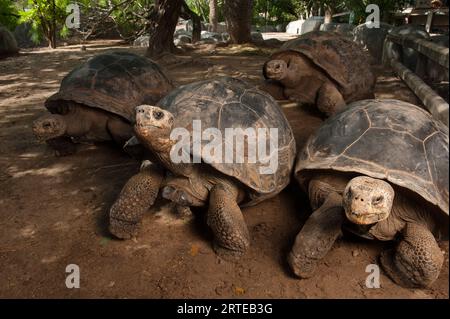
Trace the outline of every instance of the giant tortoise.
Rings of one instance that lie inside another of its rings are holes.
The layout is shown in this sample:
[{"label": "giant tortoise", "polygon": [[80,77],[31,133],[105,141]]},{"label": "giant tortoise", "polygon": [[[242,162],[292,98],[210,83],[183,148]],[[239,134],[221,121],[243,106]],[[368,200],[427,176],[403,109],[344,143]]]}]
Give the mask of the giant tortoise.
[{"label": "giant tortoise", "polygon": [[316,266],[325,256],[341,233],[341,227],[366,238],[384,241],[399,241],[394,249],[382,252],[380,260],[382,267],[395,282],[404,286],[428,286],[438,277],[444,258],[436,239],[448,239],[449,217],[448,128],[431,117],[426,111],[414,105],[396,100],[365,100],[351,104],[348,109],[330,118],[311,136],[299,155],[295,170],[295,175],[303,189],[307,191],[314,211],[297,236],[288,260],[295,274],[302,278],[311,277]]},{"label": "giant tortoise", "polygon": [[[129,180],[110,210],[110,231],[117,237],[126,239],[137,235],[143,214],[154,202],[161,188],[162,197],[168,199],[177,205],[179,212],[184,212],[192,206],[208,206],[207,222],[213,232],[215,239],[214,249],[220,255],[226,257],[236,257],[242,255],[249,246],[249,234],[240,207],[252,205],[276,195],[288,184],[295,159],[295,143],[293,133],[286,118],[275,100],[269,95],[240,80],[228,77],[221,77],[215,79],[196,82],[177,88],[160,101],[157,106],[143,105],[137,107],[136,116],[135,133],[140,142],[149,149],[156,159],[152,165],[143,165],[140,172]],[[178,141],[179,131],[189,133],[188,137]],[[173,156],[185,152],[186,160],[178,160]],[[195,143],[194,137],[196,133],[204,137]],[[198,127],[199,122],[204,130],[199,133]],[[232,129],[237,135],[229,135]],[[256,143],[258,151],[256,156]]]},{"label": "giant tortoise", "polygon": [[173,88],[172,82],[165,74],[158,64],[147,58],[123,51],[114,51],[96,55],[74,69],[63,79],[59,91],[46,100],[45,105],[50,113],[43,116],[33,122],[33,131],[38,140],[44,140],[55,149],[58,155],[65,155],[73,153],[75,149],[74,141],[84,141],[95,142],[112,140],[122,146],[133,134],[132,123],[134,119],[134,110],[136,106],[145,103],[156,103]]},{"label": "giant tortoise", "polygon": [[344,108],[348,103],[363,99],[375,97],[373,92],[376,79],[368,62],[370,58],[363,48],[344,35],[336,32],[314,31],[301,36],[284,44],[279,51],[273,54],[263,67],[263,74],[267,80],[265,88],[269,93],[273,93],[275,98],[280,99],[287,98],[300,103],[315,105],[320,111],[329,116]]}]

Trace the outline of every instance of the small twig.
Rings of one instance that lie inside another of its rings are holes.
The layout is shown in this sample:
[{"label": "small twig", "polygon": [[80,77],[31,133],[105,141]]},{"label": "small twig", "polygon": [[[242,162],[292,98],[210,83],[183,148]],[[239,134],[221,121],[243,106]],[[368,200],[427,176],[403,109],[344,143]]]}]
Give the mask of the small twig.
[{"label": "small twig", "polygon": [[131,166],[135,165],[138,166],[138,163],[132,162],[134,163],[124,163],[109,165],[99,167],[95,168],[95,171],[102,170],[100,169],[114,168],[118,168],[122,167]]}]

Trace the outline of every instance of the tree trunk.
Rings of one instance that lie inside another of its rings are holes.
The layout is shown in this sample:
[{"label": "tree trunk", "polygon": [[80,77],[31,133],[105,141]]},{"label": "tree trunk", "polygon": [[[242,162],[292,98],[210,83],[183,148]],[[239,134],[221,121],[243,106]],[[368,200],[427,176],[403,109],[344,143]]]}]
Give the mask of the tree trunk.
[{"label": "tree trunk", "polygon": [[56,49],[56,32],[52,27],[48,32],[44,34],[45,37],[48,42],[48,47],[52,49]]},{"label": "tree trunk", "polygon": [[251,35],[251,24],[253,4],[253,0],[224,0],[224,14],[227,26],[228,32],[230,35],[231,43],[238,44],[247,43],[252,42]]},{"label": "tree trunk", "polygon": [[192,39],[192,43],[194,43],[201,40],[201,20],[199,16],[194,12],[193,12],[186,3],[187,2],[183,2],[183,5],[181,10],[180,17],[186,20],[191,19],[193,23]]},{"label": "tree trunk", "polygon": [[333,9],[325,7],[325,12],[324,23],[331,23],[332,21],[332,10]]},{"label": "tree trunk", "polygon": [[150,57],[156,57],[165,52],[173,52],[175,47],[173,41],[174,41],[173,36],[181,11],[183,0],[156,0],[152,11],[149,18],[149,46],[147,49],[146,55]]},{"label": "tree trunk", "polygon": [[218,9],[217,0],[209,0],[209,22],[210,26],[209,27],[209,31],[213,32],[217,32],[218,24]]},{"label": "tree trunk", "polygon": [[56,5],[55,0],[52,0],[52,14],[51,21],[49,24],[49,36],[48,34],[49,46],[50,48],[55,49],[56,47]]}]

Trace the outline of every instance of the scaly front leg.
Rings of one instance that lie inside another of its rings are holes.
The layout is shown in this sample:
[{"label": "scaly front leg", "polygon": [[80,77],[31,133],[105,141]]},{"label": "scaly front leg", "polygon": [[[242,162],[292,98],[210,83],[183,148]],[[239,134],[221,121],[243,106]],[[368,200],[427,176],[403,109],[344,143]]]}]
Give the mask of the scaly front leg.
[{"label": "scaly front leg", "polygon": [[77,147],[70,137],[66,136],[61,136],[55,138],[49,139],[45,142],[52,148],[53,148],[55,152],[55,156],[66,156],[74,154],[76,151]]},{"label": "scaly front leg", "polygon": [[433,283],[438,277],[444,261],[444,257],[432,233],[426,227],[419,224],[408,223],[402,233],[402,239],[398,245],[394,250],[390,250],[383,252],[380,258],[381,264],[383,268],[391,279],[398,284],[407,287],[427,287]]},{"label": "scaly front leg", "polygon": [[110,209],[110,222],[109,229],[112,234],[121,239],[128,239],[137,235],[139,230],[144,213],[153,205],[159,191],[164,175],[163,169],[153,164],[144,163],[141,167],[141,171],[137,174],[130,178],[123,188],[117,199]]},{"label": "scaly front leg", "polygon": [[209,207],[208,211],[207,222],[214,234],[214,249],[216,253],[225,259],[234,259],[243,255],[247,250],[250,244],[250,236],[241,211],[237,202],[237,190],[234,190],[227,186],[219,184],[213,187],[210,193]]},{"label": "scaly front leg", "polygon": [[332,116],[342,110],[346,107],[346,103],[342,95],[333,83],[325,82],[321,87],[318,92],[317,101],[317,108],[328,117]]},{"label": "scaly front leg", "polygon": [[288,257],[288,263],[295,274],[301,278],[308,278],[312,276],[318,263],[324,258],[333,245],[336,240],[341,234],[341,228],[345,218],[344,210],[342,206],[342,197],[334,192],[329,195],[320,208],[313,212],[297,236],[293,247]]}]

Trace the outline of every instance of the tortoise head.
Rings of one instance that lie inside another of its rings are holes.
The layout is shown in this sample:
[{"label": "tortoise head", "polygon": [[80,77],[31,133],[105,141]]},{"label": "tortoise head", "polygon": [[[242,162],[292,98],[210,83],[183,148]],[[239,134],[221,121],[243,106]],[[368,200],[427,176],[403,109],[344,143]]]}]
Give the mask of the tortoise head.
[{"label": "tortoise head", "polygon": [[305,56],[302,56],[300,53],[288,50],[288,51],[276,54],[272,59],[266,62],[263,68],[263,73],[266,79],[269,79],[280,82],[284,85],[292,87],[297,86],[304,76],[317,76],[317,72],[315,64],[310,59]]},{"label": "tortoise head", "polygon": [[40,141],[44,141],[58,137],[62,136],[66,133],[67,125],[64,117],[58,114],[48,114],[39,118],[33,122],[32,130],[36,138]]},{"label": "tortoise head", "polygon": [[350,180],[345,189],[343,195],[343,205],[347,219],[353,223],[360,225],[366,225],[373,224],[388,218],[391,212],[394,198],[394,190],[390,184],[384,180],[376,179],[365,176],[360,176]]},{"label": "tortoise head", "polygon": [[156,106],[146,105],[141,105],[136,107],[136,122],[134,127],[137,137],[141,139],[146,141],[151,144],[159,140],[168,140],[173,126],[174,119],[171,113]]},{"label": "tortoise head", "polygon": [[265,77],[272,80],[279,81],[283,80],[287,75],[288,69],[288,64],[283,60],[279,59],[275,59],[267,62],[265,64],[263,68],[263,72]]}]

